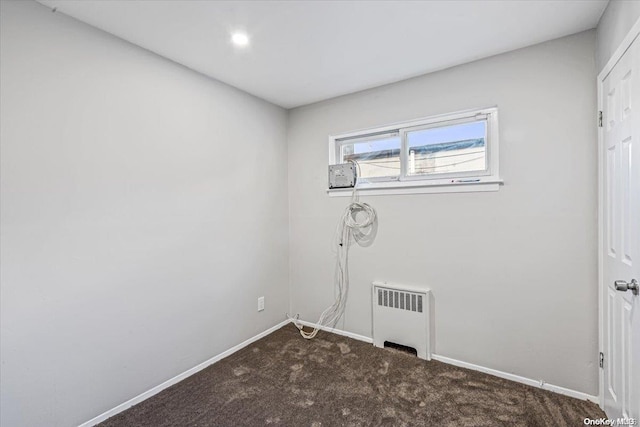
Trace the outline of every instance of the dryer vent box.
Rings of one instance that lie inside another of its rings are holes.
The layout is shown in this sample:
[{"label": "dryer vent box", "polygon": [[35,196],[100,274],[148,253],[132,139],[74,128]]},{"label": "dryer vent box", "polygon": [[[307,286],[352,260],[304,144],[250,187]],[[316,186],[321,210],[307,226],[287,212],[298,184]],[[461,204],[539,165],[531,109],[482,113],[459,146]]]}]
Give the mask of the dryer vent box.
[{"label": "dryer vent box", "polygon": [[343,164],[331,165],[328,167],[329,189],[342,188],[352,188],[355,186],[357,177],[355,165],[351,163],[347,163]]}]

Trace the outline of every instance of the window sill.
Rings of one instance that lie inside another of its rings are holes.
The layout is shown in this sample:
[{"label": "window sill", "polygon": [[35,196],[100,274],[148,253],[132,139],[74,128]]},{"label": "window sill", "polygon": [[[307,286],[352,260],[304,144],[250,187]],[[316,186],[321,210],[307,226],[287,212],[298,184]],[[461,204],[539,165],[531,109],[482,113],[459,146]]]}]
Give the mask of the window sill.
[{"label": "window sill", "polygon": [[[400,182],[378,183],[363,183],[358,185],[357,189],[359,194],[365,196],[395,195],[416,194],[449,193],[478,192],[493,192],[498,191],[503,183],[503,180],[485,180],[471,183],[467,182],[463,183],[432,183],[426,184],[423,182]],[[344,189],[334,189],[326,190],[330,197],[351,197],[353,190],[351,187]]]}]

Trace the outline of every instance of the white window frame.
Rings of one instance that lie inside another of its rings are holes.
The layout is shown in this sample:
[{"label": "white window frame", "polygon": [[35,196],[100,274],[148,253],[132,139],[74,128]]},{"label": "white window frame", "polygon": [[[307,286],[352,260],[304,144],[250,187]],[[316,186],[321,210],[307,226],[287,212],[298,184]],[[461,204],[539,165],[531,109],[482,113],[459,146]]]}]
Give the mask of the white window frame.
[{"label": "white window frame", "polygon": [[[403,138],[401,131],[402,130],[397,129],[386,132],[374,133],[368,132],[362,135],[354,137],[339,137],[335,139],[333,144],[335,152],[335,162],[329,164],[335,164],[340,162],[338,160],[342,158],[342,150],[343,146],[364,141],[372,141],[394,137],[398,137]],[[398,177],[376,177],[372,178],[369,178],[365,180],[361,180],[361,183],[366,183],[371,184],[376,183],[393,181],[394,182],[398,181]],[[402,154],[402,138],[399,148]]]},{"label": "white window frame", "polygon": [[[486,191],[497,191],[502,183],[499,173],[498,107],[490,107],[434,116],[373,128],[329,136],[329,164],[338,164],[341,159],[341,146],[376,135],[383,135],[388,136],[396,132],[401,138],[400,153],[401,172],[399,176],[358,180],[357,187],[362,193],[371,195]],[[476,121],[484,118],[487,124],[486,131],[486,162],[487,168],[483,171],[476,171],[418,176],[409,176],[406,171],[408,159],[407,133],[419,130]],[[332,196],[351,195],[351,189],[330,189],[326,191]]]}]

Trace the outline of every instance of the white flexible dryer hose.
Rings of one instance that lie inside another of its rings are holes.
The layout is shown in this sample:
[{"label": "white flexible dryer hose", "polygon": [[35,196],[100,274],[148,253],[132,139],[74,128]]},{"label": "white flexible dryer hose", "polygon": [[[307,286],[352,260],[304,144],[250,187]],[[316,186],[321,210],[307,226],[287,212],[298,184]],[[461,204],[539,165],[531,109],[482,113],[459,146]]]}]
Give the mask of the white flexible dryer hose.
[{"label": "white flexible dryer hose", "polygon": [[[377,217],[376,210],[367,203],[359,202],[357,194],[357,183],[353,189],[351,201],[344,211],[337,226],[335,237],[337,252],[335,279],[335,284],[337,291],[337,297],[333,304],[325,309],[320,316],[315,328],[310,332],[304,332],[302,324],[296,323],[302,336],[307,339],[311,339],[315,337],[321,327],[327,326],[334,327],[345,311],[349,287],[348,255],[352,239],[361,245],[370,241],[374,236]],[[353,162],[357,168],[359,173],[359,164]]]}]

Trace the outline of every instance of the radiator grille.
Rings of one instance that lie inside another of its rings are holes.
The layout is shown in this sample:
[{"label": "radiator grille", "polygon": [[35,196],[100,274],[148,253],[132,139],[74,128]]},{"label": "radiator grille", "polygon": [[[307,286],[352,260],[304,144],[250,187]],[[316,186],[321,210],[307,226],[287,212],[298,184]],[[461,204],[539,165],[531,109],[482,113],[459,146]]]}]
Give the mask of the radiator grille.
[{"label": "radiator grille", "polygon": [[409,292],[384,289],[378,288],[378,305],[381,306],[405,310],[423,313],[423,295]]}]

